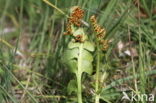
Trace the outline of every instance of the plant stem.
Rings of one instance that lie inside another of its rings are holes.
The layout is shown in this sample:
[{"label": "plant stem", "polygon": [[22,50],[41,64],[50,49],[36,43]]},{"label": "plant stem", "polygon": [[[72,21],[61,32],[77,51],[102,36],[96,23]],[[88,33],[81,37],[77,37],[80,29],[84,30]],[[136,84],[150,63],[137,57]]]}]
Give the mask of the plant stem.
[{"label": "plant stem", "polygon": [[82,94],[81,81],[81,76],[77,76],[77,81],[78,89],[77,93],[78,99],[78,103],[82,103]]},{"label": "plant stem", "polygon": [[82,90],[81,83],[82,69],[81,71],[82,67],[82,54],[83,48],[83,44],[81,44],[79,48],[79,53],[78,62],[78,66],[77,79],[77,83],[78,89],[77,93],[78,99],[78,103],[82,103]]},{"label": "plant stem", "polygon": [[96,95],[95,102],[95,103],[99,103],[99,95]]},{"label": "plant stem", "polygon": [[96,68],[96,78],[95,91],[96,92],[95,103],[99,103],[99,95],[97,94],[99,87],[99,73],[100,61],[100,57],[99,48],[99,44],[97,44],[97,61],[96,65],[97,63]]}]

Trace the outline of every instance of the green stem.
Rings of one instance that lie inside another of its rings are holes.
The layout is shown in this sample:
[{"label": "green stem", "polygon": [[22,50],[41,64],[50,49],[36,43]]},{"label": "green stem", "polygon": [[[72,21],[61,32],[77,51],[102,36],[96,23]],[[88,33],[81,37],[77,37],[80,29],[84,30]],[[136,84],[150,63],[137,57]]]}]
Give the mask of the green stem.
[{"label": "green stem", "polygon": [[97,95],[96,94],[95,103],[99,103],[99,99],[100,97],[101,96]]},{"label": "green stem", "polygon": [[81,80],[81,76],[77,76],[77,81],[78,89],[77,93],[78,99],[78,103],[82,103],[82,93]]},{"label": "green stem", "polygon": [[99,72],[100,62],[100,58],[99,47],[99,43],[97,46],[97,61],[96,65],[97,63],[96,68],[96,78],[95,91],[96,92],[95,103],[99,103],[99,95],[97,94],[99,89]]},{"label": "green stem", "polygon": [[81,44],[79,48],[79,53],[78,62],[78,66],[77,79],[77,83],[78,89],[77,93],[78,99],[78,103],[82,103],[82,90],[81,83],[82,69],[81,71],[82,67],[82,54],[83,48],[83,44]]}]

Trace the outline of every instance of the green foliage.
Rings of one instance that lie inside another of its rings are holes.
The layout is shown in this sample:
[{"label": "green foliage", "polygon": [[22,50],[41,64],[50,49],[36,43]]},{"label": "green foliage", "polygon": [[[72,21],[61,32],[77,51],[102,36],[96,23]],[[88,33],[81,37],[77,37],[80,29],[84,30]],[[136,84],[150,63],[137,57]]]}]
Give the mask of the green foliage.
[{"label": "green foliage", "polygon": [[70,80],[70,82],[69,82],[67,87],[68,95],[71,95],[73,93],[77,93],[77,82],[74,80]]},{"label": "green foliage", "polygon": [[[94,51],[94,46],[91,42],[87,41],[84,41],[84,43],[82,43],[71,41],[68,46],[68,48],[65,52],[63,58],[64,63],[67,64],[70,69],[70,71],[76,74],[80,74],[77,72],[81,72],[81,73],[85,72],[89,74],[93,73],[92,72],[92,67],[93,57],[91,53],[92,52]],[[75,35],[80,34],[85,35],[83,29],[79,29],[75,31],[73,35]],[[82,65],[80,69],[82,70],[78,70],[78,59],[81,58],[81,60],[80,61],[83,66]]]}]

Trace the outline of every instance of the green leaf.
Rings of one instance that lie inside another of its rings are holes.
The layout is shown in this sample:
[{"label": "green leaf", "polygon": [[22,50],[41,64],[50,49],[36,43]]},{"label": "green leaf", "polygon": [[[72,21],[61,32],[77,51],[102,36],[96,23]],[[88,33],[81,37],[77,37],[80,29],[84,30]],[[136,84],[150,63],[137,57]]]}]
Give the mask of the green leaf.
[{"label": "green leaf", "polygon": [[[78,61],[77,61],[79,54],[79,50],[78,48],[74,48],[72,49],[67,49],[64,54],[63,59],[65,60],[63,60],[66,65],[68,66],[69,70],[73,73],[77,73],[78,65]],[[81,60],[82,64],[81,72],[85,72],[89,74],[93,73],[92,72],[92,65],[93,57],[91,53],[85,49],[83,49],[82,52],[82,62]]]},{"label": "green leaf", "polygon": [[67,49],[64,53],[63,57],[62,58],[63,63],[65,63],[68,68],[69,68],[70,72],[75,73],[77,72],[77,64],[78,52],[78,48],[73,48],[75,49]]},{"label": "green leaf", "polygon": [[84,44],[84,48],[89,51],[93,52],[95,49],[94,44],[90,42],[86,41]]},{"label": "green leaf", "polygon": [[76,93],[77,91],[77,84],[76,80],[70,80],[69,84],[68,82],[67,90],[69,95],[73,94],[71,93],[74,92]]},{"label": "green leaf", "polygon": [[76,49],[67,49],[64,54],[63,57],[66,63],[68,60],[74,59],[75,57],[75,59],[78,58],[78,48],[74,48]]},{"label": "green leaf", "polygon": [[73,49],[74,48],[78,48],[80,45],[80,43],[76,42],[78,43],[76,43],[72,41],[70,43],[69,41],[68,48]]},{"label": "green leaf", "polygon": [[[81,71],[80,69],[81,73],[85,72],[89,74],[93,73],[92,72],[92,67],[93,69],[92,65],[93,57],[90,51],[94,51],[94,45],[92,43],[88,42],[84,43],[85,44],[78,43],[70,42],[68,46],[69,49],[66,50],[64,54],[63,59],[64,62],[68,67],[71,72],[76,74],[78,70],[77,71],[78,67],[78,59],[80,55],[78,54],[81,54],[82,58],[81,63],[82,64],[81,69]],[[80,53],[79,48],[80,50],[80,45],[82,45],[81,48],[82,49],[81,52],[82,53]]]},{"label": "green leaf", "polygon": [[85,72],[91,75],[92,73],[92,68],[93,70],[92,63],[92,62],[85,60],[83,60],[82,63],[82,68],[81,68],[83,73],[84,72]]},{"label": "green leaf", "polygon": [[72,73],[77,73],[77,61],[75,60],[69,60],[68,62],[67,60],[67,65]]},{"label": "green leaf", "polygon": [[93,61],[93,57],[91,53],[84,49],[83,48],[82,55],[82,59],[84,60],[88,60],[86,61],[92,62]]}]

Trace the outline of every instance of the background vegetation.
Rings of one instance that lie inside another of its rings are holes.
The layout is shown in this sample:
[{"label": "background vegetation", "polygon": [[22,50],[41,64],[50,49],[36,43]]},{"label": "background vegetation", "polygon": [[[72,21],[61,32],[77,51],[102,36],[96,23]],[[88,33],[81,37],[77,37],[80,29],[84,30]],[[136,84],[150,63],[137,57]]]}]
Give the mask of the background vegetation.
[{"label": "background vegetation", "polygon": [[[128,103],[130,102],[125,100],[121,101],[124,92],[129,94],[132,91],[137,94],[156,94],[156,27],[156,0],[48,0],[56,6],[53,8],[41,0],[0,0],[0,103],[76,103],[77,98],[73,91],[77,89],[73,86],[69,86],[69,82],[75,77],[68,69],[61,60],[65,50],[69,41],[69,38],[63,35],[66,25],[67,17],[57,10],[57,7],[68,15],[71,7],[74,6],[80,6],[85,12],[85,16],[84,21],[90,24],[89,17],[94,14],[97,16],[98,23],[106,29],[106,39],[110,39],[109,49],[105,52],[101,52],[100,70],[99,83],[100,103]],[[84,75],[82,83],[83,90],[82,94],[84,103],[94,103],[95,95],[95,89],[94,89],[96,69],[96,61],[93,61],[93,71],[92,75]],[[86,27],[87,34],[92,42],[95,42],[93,38],[93,31],[90,27]],[[135,103],[146,103],[146,101],[144,100]],[[97,53],[93,53],[94,58]]]}]

